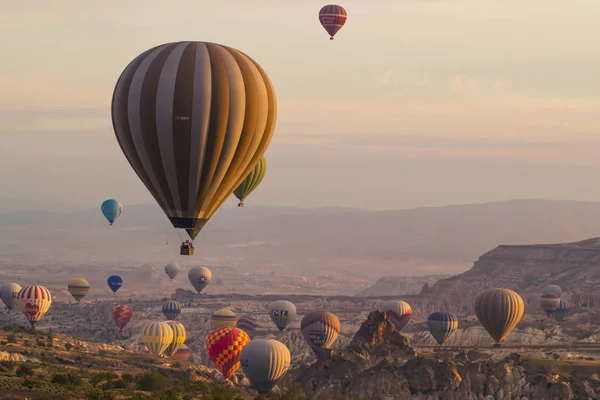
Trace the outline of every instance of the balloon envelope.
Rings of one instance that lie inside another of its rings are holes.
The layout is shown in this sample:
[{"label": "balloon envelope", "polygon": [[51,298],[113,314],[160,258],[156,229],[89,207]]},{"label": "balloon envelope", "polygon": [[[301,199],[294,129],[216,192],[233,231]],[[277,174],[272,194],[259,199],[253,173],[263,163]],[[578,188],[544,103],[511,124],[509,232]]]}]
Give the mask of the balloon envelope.
[{"label": "balloon envelope", "polygon": [[68,290],[73,297],[79,303],[85,295],[89,292],[90,286],[89,282],[85,279],[81,278],[76,278],[68,281]]},{"label": "balloon envelope", "polygon": [[555,319],[560,322],[564,320],[568,315],[570,307],[568,302],[565,300],[561,299],[559,305],[555,311]]},{"label": "balloon envelope", "polygon": [[22,287],[16,283],[6,283],[1,285],[0,286],[0,297],[8,309],[12,310],[17,301],[19,293]]},{"label": "balloon envelope", "polygon": [[523,299],[515,292],[511,290],[502,288],[495,288],[482,291],[475,300],[475,312],[480,322],[493,339],[498,343],[502,342],[511,330],[518,324],[522,317],[525,309]]},{"label": "balloon envelope", "polygon": [[180,348],[171,356],[171,359],[177,361],[186,361],[189,359],[190,355],[190,349],[184,344],[182,344]]},{"label": "balloon envelope", "polygon": [[170,279],[172,280],[178,275],[181,270],[181,267],[176,263],[170,263],[165,266],[165,272]]},{"label": "balloon envelope", "polygon": [[329,349],[338,337],[341,327],[340,322],[336,315],[330,312],[322,311],[314,311],[304,316],[301,322],[301,331],[305,341],[314,349]]},{"label": "balloon envelope", "polygon": [[562,289],[557,285],[548,285],[543,289],[543,293],[546,294],[553,294],[559,296],[559,298],[562,293]]},{"label": "balloon envelope", "polygon": [[335,36],[337,32],[341,29],[346,22],[347,18],[347,14],[345,9],[342,6],[330,4],[323,7],[322,8],[319,13],[319,20],[323,27],[329,34],[331,40]]},{"label": "balloon envelope", "polygon": [[32,285],[21,288],[17,298],[17,303],[20,309],[29,321],[32,327],[38,322],[49,309],[52,303],[52,296],[48,289],[39,285]]},{"label": "balloon envelope", "polygon": [[412,315],[412,308],[407,302],[398,300],[392,300],[383,302],[381,308],[383,312],[385,312],[398,331],[400,331],[406,326],[410,319]]},{"label": "balloon envelope", "polygon": [[172,328],[167,322],[153,322],[146,325],[142,330],[140,337],[149,352],[157,356],[161,356],[173,341],[174,335]]},{"label": "balloon envelope", "polygon": [[122,213],[122,207],[120,203],[116,200],[112,199],[108,199],[103,202],[101,206],[101,210],[106,219],[108,220],[111,226]]},{"label": "balloon envelope", "polygon": [[545,312],[548,317],[553,316],[560,303],[560,296],[556,294],[552,293],[546,293],[541,296],[540,303],[541,308]]},{"label": "balloon envelope", "polygon": [[429,331],[432,336],[438,343],[438,344],[443,345],[452,335],[456,331],[458,327],[458,319],[452,314],[448,312],[435,312],[430,314],[428,318],[427,323]]},{"label": "balloon envelope", "polygon": [[240,366],[240,354],[243,348],[250,340],[249,336],[241,329],[234,327],[227,326],[216,329],[208,335],[206,342],[206,349],[211,359],[226,379],[232,376]]},{"label": "balloon envelope", "polygon": [[239,318],[238,318],[236,326],[237,327],[247,332],[247,333],[256,331],[256,330],[259,326],[259,325],[254,318],[247,316],[243,316]]},{"label": "balloon envelope", "polygon": [[211,282],[212,278],[212,274],[210,270],[203,266],[201,267],[195,267],[190,269],[188,273],[188,278],[193,287],[197,290],[198,293],[202,292],[203,289]]},{"label": "balloon envelope", "polygon": [[274,387],[279,379],[290,369],[291,357],[289,349],[282,343],[276,340],[268,339],[255,339],[246,344],[241,352],[240,361],[243,370],[255,390],[262,394],[267,393]]},{"label": "balloon envelope", "polygon": [[239,206],[243,206],[246,198],[256,189],[263,179],[266,173],[266,159],[263,157],[261,157],[255,167],[239,186],[235,189],[234,194],[240,201]]},{"label": "balloon envelope", "polygon": [[269,314],[271,319],[280,331],[282,331],[295,319],[296,315],[296,308],[294,304],[288,301],[284,300],[274,301],[275,302],[270,303],[269,308]]},{"label": "balloon envelope", "polygon": [[174,300],[167,300],[164,304],[163,302],[162,310],[163,314],[167,320],[175,320],[177,317],[181,312],[181,307],[180,303]]},{"label": "balloon envelope", "polygon": [[237,318],[235,313],[227,308],[223,308],[214,312],[213,313],[210,320],[210,324],[213,329],[217,329],[217,328],[229,326],[230,327],[235,327],[237,323]]},{"label": "balloon envelope", "polygon": [[115,135],[124,154],[133,169],[160,206],[175,228],[183,228],[194,239],[212,216],[252,170],[268,147],[276,123],[276,102],[274,89],[266,73],[253,59],[233,48],[209,42],[187,41],[160,45],[146,51],[137,57],[125,68],[116,85],[112,100],[112,118]]},{"label": "balloon envelope", "polygon": [[119,328],[122,331],[132,318],[134,314],[132,308],[127,305],[120,304],[114,307],[111,312],[111,318]]},{"label": "balloon envelope", "polygon": [[123,279],[119,276],[115,275],[111,276],[107,279],[107,283],[110,289],[115,293],[121,288],[123,281]]},{"label": "balloon envelope", "polygon": [[180,322],[174,321],[167,322],[173,331],[173,340],[165,351],[165,354],[171,358],[175,353],[184,343],[186,339],[186,331],[184,326]]}]

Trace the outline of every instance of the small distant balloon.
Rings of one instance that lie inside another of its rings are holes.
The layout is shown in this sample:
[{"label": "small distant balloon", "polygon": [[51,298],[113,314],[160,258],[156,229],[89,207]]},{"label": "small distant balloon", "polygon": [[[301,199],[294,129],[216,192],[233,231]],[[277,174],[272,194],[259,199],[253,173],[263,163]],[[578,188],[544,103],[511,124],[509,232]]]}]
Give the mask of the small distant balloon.
[{"label": "small distant balloon", "polygon": [[0,297],[8,309],[8,310],[12,310],[17,301],[19,293],[21,289],[20,285],[16,283],[6,283],[1,285],[0,286]]},{"label": "small distant balloon", "polygon": [[17,304],[30,323],[32,327],[41,319],[50,308],[52,303],[52,296],[48,289],[43,286],[37,285],[32,285],[21,288],[17,298]]},{"label": "small distant balloon", "polygon": [[235,327],[237,324],[237,318],[235,313],[227,308],[223,308],[218,310],[213,313],[210,320],[210,324],[213,329],[216,329],[222,327]]},{"label": "small distant balloon", "polygon": [[181,312],[181,307],[180,303],[174,300],[168,300],[163,304],[162,309],[163,314],[167,320],[175,320],[177,317]]},{"label": "small distant balloon", "polygon": [[386,313],[391,322],[392,322],[398,331],[400,331],[406,326],[410,319],[412,315],[412,308],[407,302],[399,300],[389,300],[391,301],[386,301],[381,305],[381,310]]},{"label": "small distant balloon", "polygon": [[282,331],[295,319],[296,315],[296,308],[294,304],[286,300],[275,301],[269,304],[269,314],[272,320],[279,330]]},{"label": "small distant balloon", "polygon": [[266,168],[267,166],[265,157],[263,155],[259,160],[255,167],[239,186],[233,192],[240,202],[239,201],[238,207],[243,207],[245,199],[256,189],[263,179],[266,173]]},{"label": "small distant balloon", "polygon": [[212,274],[210,270],[206,267],[202,266],[203,267],[195,267],[190,269],[188,273],[188,278],[193,287],[197,290],[198,293],[202,292],[203,289],[211,282],[212,278]]},{"label": "small distant balloon", "polygon": [[186,361],[189,359],[190,355],[190,349],[184,344],[183,343],[176,352],[172,355],[171,354],[171,359],[175,361]]},{"label": "small distant balloon", "polygon": [[112,226],[114,222],[118,219],[122,212],[122,205],[116,200],[112,199],[108,199],[103,202],[101,206],[101,210],[103,214],[110,224]]},{"label": "small distant balloon", "polygon": [[525,308],[523,300],[520,295],[510,289],[500,288],[495,288],[482,291],[476,298],[474,307],[478,319],[489,334],[499,345],[505,338],[520,321],[524,313]]},{"label": "small distant balloon", "polygon": [[130,321],[133,317],[134,313],[131,307],[127,305],[119,304],[112,309],[111,314],[112,319],[118,327],[121,332]]},{"label": "small distant balloon", "polygon": [[123,279],[119,276],[113,275],[114,276],[110,276],[107,280],[107,283],[110,289],[115,293],[120,289],[123,283]]},{"label": "small distant balloon", "polygon": [[90,286],[89,282],[85,279],[81,278],[77,278],[69,281],[68,284],[68,290],[75,300],[79,302],[83,299],[90,290]]},{"label": "small distant balloon", "polygon": [[319,13],[319,20],[323,27],[328,32],[330,36],[330,40],[333,40],[336,34],[345,24],[347,19],[347,15],[346,11],[343,7],[338,5],[331,4],[323,7],[322,8]]},{"label": "small distant balloon", "polygon": [[170,263],[165,266],[165,272],[167,275],[171,280],[171,281],[178,275],[181,270],[181,267],[176,263]]},{"label": "small distant balloon", "polygon": [[568,315],[570,308],[570,307],[569,303],[565,300],[561,299],[558,307],[555,311],[555,319],[559,322],[563,321]]},{"label": "small distant balloon", "polygon": [[330,349],[339,335],[341,328],[340,322],[336,315],[330,312],[322,311],[314,311],[305,315],[301,322],[301,332],[305,340],[317,355],[324,349]]},{"label": "small distant balloon", "polygon": [[452,335],[456,331],[458,327],[458,319],[452,314],[448,312],[435,312],[430,314],[428,318],[427,323],[430,333],[434,339],[438,342],[439,345],[443,345]]}]

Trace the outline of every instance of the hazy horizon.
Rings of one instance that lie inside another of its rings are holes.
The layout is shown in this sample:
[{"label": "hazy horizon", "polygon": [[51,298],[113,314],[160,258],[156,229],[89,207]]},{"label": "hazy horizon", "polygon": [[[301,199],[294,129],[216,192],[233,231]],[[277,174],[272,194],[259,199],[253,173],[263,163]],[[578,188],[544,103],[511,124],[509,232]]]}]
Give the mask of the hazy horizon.
[{"label": "hazy horizon", "polygon": [[25,209],[83,209],[96,207],[106,198],[117,198],[124,204],[149,204],[153,200],[127,163],[111,130],[110,103],[113,87],[125,66],[142,51],[162,43],[181,40],[213,41],[234,47],[254,58],[267,71],[277,90],[279,113],[275,135],[266,155],[269,164],[266,179],[248,200],[251,204],[308,207],[336,206],[383,210],[486,202],[528,198],[558,200],[600,201],[600,186],[594,184],[600,174],[600,82],[596,76],[600,66],[600,32],[597,28],[600,2],[552,0],[548,1],[404,1],[378,0],[367,3],[351,0],[340,3],[348,10],[348,22],[332,42],[318,22],[317,13],[324,2],[312,0],[289,4],[268,0],[249,2],[232,0],[225,6],[215,2],[181,0],[176,8],[157,1],[83,3],[72,0],[50,3],[39,1],[3,4],[0,22],[5,59],[0,68],[0,141],[0,179],[5,212],[11,209],[6,199]]}]

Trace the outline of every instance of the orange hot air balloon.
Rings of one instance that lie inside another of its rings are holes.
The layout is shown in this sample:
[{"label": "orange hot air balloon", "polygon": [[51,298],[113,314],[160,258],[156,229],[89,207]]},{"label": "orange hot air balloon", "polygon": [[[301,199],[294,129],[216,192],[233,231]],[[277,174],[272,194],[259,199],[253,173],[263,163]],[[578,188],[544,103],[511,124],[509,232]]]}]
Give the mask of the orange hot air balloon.
[{"label": "orange hot air balloon", "polygon": [[206,349],[211,359],[226,379],[230,378],[240,366],[240,354],[243,348],[251,340],[245,331],[235,327],[226,326],[217,329],[210,333],[206,341]]},{"label": "orange hot air balloon", "polygon": [[122,331],[132,318],[134,314],[132,308],[126,305],[121,304],[116,306],[112,310],[111,315],[112,319],[119,328],[120,331]]}]

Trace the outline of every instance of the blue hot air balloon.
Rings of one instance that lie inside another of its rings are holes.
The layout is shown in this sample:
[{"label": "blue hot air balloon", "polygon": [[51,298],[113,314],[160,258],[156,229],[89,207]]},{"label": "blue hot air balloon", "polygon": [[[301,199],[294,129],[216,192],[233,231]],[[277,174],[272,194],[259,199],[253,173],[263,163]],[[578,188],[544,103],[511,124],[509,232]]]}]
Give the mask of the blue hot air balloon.
[{"label": "blue hot air balloon", "polygon": [[103,202],[101,206],[101,210],[103,214],[110,224],[112,226],[116,219],[120,216],[122,211],[122,207],[120,203],[116,200],[112,199],[108,199]]},{"label": "blue hot air balloon", "polygon": [[123,281],[123,280],[120,276],[112,275],[114,276],[110,276],[107,280],[107,283],[111,290],[115,293],[119,290],[122,285]]}]

